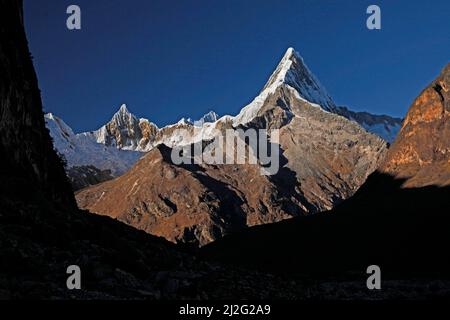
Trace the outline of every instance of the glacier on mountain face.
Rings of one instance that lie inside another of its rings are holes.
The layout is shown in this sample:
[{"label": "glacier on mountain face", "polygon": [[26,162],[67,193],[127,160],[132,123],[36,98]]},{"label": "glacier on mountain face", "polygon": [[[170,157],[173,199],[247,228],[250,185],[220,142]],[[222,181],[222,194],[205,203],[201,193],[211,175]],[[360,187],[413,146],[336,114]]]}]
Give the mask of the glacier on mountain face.
[{"label": "glacier on mountain face", "polygon": [[101,170],[111,170],[113,176],[119,176],[128,170],[143,154],[141,152],[121,150],[113,147],[98,143],[93,138],[93,136],[85,133],[78,134],[74,134],[73,131],[64,121],[50,113],[44,116],[46,125],[53,140],[55,150],[60,154],[62,154],[67,162],[68,167],[79,166],[85,166],[92,165]]}]

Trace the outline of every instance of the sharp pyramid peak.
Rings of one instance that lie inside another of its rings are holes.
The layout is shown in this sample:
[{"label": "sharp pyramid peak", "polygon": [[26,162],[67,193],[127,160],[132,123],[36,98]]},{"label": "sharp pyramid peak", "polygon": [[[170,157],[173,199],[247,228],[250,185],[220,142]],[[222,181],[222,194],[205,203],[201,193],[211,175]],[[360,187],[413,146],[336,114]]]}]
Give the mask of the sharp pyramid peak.
[{"label": "sharp pyramid peak", "polygon": [[130,114],[129,110],[128,109],[126,104],[122,104],[117,112],[117,113],[122,114]]},{"label": "sharp pyramid peak", "polygon": [[119,109],[113,116],[110,122],[120,127],[125,127],[133,125],[140,123],[139,122],[135,115],[130,112],[127,107],[126,104],[122,104]]},{"label": "sharp pyramid peak", "polygon": [[282,61],[284,60],[288,60],[294,57],[298,59],[304,60],[303,59],[299,53],[292,47],[289,47],[286,51],[283,57]]},{"label": "sharp pyramid peak", "polygon": [[296,91],[299,98],[308,102],[319,105],[323,110],[331,112],[335,112],[337,107],[330,96],[314,75],[305,64],[304,60],[300,55],[293,47],[289,47],[278,64],[275,70],[272,74],[261,92],[251,103],[244,107],[238,115],[234,118],[233,123],[234,126],[250,122],[256,116],[268,97],[276,92],[277,88],[281,86],[287,86]]},{"label": "sharp pyramid peak", "polygon": [[281,85],[288,85],[296,90],[302,98],[312,103],[319,104],[324,110],[331,111],[335,110],[336,106],[329,94],[305,63],[302,57],[294,48],[290,47],[286,51],[283,57],[269,79],[263,90],[267,90],[274,91],[274,89]]},{"label": "sharp pyramid peak", "polygon": [[275,70],[270,77],[264,88],[266,89],[272,86],[281,84],[286,83],[289,73],[304,73],[304,76],[313,76],[305,64],[303,59],[299,53],[292,47],[289,47],[278,64]]},{"label": "sharp pyramid peak", "polygon": [[217,115],[217,113],[215,111],[211,110],[210,111],[204,114],[205,115]]},{"label": "sharp pyramid peak", "polygon": [[123,119],[124,118],[136,118],[129,110],[126,104],[122,104],[117,112],[114,114],[113,119],[119,118]]}]

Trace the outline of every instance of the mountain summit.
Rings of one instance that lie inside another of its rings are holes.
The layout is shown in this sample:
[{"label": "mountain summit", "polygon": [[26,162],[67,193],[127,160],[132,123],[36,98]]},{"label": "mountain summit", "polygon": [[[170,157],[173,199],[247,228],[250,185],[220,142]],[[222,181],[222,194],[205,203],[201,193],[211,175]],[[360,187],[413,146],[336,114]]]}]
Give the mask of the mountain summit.
[{"label": "mountain summit", "polygon": [[236,126],[245,124],[252,121],[261,110],[269,96],[274,94],[277,89],[282,88],[289,89],[295,91],[299,99],[318,105],[326,111],[332,112],[336,110],[336,106],[332,99],[325,89],[306,65],[303,59],[293,48],[289,48],[286,52],[259,95],[248,105],[244,107],[234,120],[233,124]]},{"label": "mountain summit", "polygon": [[[261,92],[252,102],[243,108],[233,121],[234,126],[245,125],[257,118],[258,113],[263,113],[262,107],[266,104],[267,98],[280,88],[284,88],[286,92],[290,91],[294,92],[297,98],[319,106],[324,110],[330,112],[337,114],[357,123],[369,132],[377,135],[389,143],[393,142],[402,124],[402,119],[392,117],[385,115],[376,115],[365,112],[354,112],[345,107],[337,106],[324,87],[310,70],[299,53],[290,47],[286,52]],[[291,116],[292,110],[284,106],[284,121]]]},{"label": "mountain summit", "polygon": [[282,84],[288,85],[297,90],[301,97],[309,102],[320,105],[325,111],[335,111],[336,106],[332,99],[325,89],[320,83],[313,73],[309,69],[300,55],[294,48],[289,48],[286,52],[276,69],[263,89],[263,91],[267,89],[272,89]]},{"label": "mountain summit", "polygon": [[[143,137],[141,125],[141,121],[128,111],[126,104],[122,104],[120,108],[113,116],[109,122],[93,133],[97,142],[109,146],[114,146],[120,149],[129,150],[133,150],[140,149],[140,141]],[[156,128],[156,125],[152,124],[152,126]]]}]

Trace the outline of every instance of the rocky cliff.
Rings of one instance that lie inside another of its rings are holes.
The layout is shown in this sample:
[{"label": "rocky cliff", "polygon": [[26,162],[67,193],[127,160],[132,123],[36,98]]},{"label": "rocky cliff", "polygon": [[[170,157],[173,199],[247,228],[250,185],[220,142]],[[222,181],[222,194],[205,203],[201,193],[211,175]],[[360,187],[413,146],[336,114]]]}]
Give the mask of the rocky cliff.
[{"label": "rocky cliff", "polygon": [[430,185],[446,186],[450,184],[450,64],[447,64],[438,77],[428,86],[422,92],[414,101],[407,114],[397,138],[391,148],[380,170],[396,177],[406,179],[403,187],[418,187]]},{"label": "rocky cliff", "polygon": [[0,170],[2,194],[7,194],[11,197],[24,197],[31,199],[31,195],[67,206],[75,207],[75,201],[59,158],[53,150],[53,146],[44,122],[40,93],[37,87],[37,79],[32,63],[23,27],[23,15],[20,1],[1,1],[0,19],[2,26],[0,30],[0,120]]}]

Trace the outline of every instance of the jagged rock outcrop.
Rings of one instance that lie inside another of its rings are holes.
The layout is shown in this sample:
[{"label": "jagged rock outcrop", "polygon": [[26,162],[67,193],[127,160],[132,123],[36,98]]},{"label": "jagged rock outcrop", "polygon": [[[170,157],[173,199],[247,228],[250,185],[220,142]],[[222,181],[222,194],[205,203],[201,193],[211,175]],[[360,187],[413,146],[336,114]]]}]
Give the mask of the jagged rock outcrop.
[{"label": "jagged rock outcrop", "polygon": [[406,180],[403,187],[420,187],[430,185],[446,186],[450,184],[450,64],[447,64],[438,77],[415,99],[406,116],[399,134],[380,169],[381,171]]},{"label": "jagged rock outcrop", "polygon": [[125,104],[123,104],[108,123],[93,133],[97,143],[115,147],[119,149],[127,150],[142,151],[146,150],[147,144],[154,142],[154,139],[157,132],[159,130],[157,126],[146,119],[139,119],[129,112]]},{"label": "jagged rock outcrop", "polygon": [[97,130],[89,133],[83,134],[92,137],[97,143],[123,150],[129,150],[141,152],[145,152],[149,151],[159,144],[164,143],[168,144],[178,137],[173,137],[173,132],[178,129],[185,128],[192,131],[197,127],[201,127],[216,122],[219,118],[215,112],[211,111],[206,114],[197,121],[183,118],[177,123],[160,128],[156,125],[148,120],[143,118],[139,119],[128,110],[124,103],[108,123]]}]

